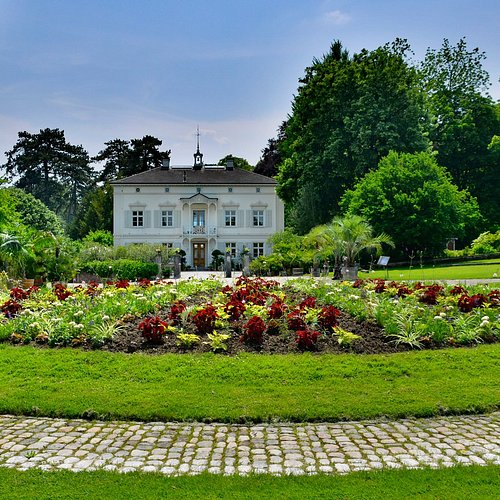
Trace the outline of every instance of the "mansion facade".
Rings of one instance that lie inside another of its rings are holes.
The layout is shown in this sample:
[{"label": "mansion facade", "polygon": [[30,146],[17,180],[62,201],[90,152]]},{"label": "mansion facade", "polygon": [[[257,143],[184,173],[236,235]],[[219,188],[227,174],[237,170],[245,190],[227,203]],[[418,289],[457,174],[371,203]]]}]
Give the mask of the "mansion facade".
[{"label": "mansion facade", "polygon": [[244,248],[248,248],[252,258],[268,254],[272,251],[266,240],[273,234],[284,229],[284,207],[276,192],[276,181],[268,177],[234,167],[230,159],[225,166],[204,165],[199,148],[194,156],[194,167],[171,167],[169,159],[164,160],[163,166],[111,182],[114,192],[114,245],[118,246],[137,243],[151,243],[181,249],[186,252],[186,263],[197,269],[205,269],[212,261],[212,253],[216,248],[224,253],[228,248],[233,258],[238,258]]}]

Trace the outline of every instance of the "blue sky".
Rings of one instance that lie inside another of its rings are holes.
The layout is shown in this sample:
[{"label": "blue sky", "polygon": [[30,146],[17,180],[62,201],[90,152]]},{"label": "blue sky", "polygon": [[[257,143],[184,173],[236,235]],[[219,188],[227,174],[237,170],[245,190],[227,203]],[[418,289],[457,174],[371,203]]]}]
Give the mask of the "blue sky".
[{"label": "blue sky", "polygon": [[34,132],[46,127],[63,129],[69,142],[82,145],[93,155],[103,148],[104,142],[115,138],[130,139],[150,134],[162,139],[165,148],[171,149],[173,164],[190,164],[196,143],[196,128],[199,123],[204,161],[214,162],[227,154],[242,156],[255,164],[267,142],[290,111],[291,100],[306,66],[326,52],[333,40],[340,39],[350,53],[375,48],[400,37],[409,39],[417,60],[423,59],[427,47],[440,48],[444,37],[453,44],[466,35],[469,48],[478,47],[488,55],[485,65],[492,83],[490,94],[500,100],[500,2],[496,0],[378,0],[9,0],[0,1],[0,153],[9,150],[17,140],[17,132],[23,130]]}]

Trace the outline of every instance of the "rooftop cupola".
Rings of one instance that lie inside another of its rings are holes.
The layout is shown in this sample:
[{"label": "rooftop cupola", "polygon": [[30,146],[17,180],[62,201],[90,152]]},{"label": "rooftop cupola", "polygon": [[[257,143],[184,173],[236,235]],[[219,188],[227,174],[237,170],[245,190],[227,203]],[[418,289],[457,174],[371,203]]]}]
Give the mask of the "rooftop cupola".
[{"label": "rooftop cupola", "polygon": [[198,126],[197,133],[197,150],[195,154],[194,152],[194,161],[193,170],[201,170],[203,167],[203,155],[200,151],[199,142],[200,133],[199,132],[199,128]]}]

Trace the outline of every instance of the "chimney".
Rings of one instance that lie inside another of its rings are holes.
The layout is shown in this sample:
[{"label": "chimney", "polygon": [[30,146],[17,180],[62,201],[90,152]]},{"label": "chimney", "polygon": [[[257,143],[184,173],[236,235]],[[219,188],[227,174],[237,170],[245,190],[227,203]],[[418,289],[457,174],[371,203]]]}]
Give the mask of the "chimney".
[{"label": "chimney", "polygon": [[183,183],[186,183],[187,181],[187,173],[185,170],[183,173]]},{"label": "chimney", "polygon": [[233,171],[234,169],[234,163],[233,159],[228,159],[226,162],[226,170],[229,171]]},{"label": "chimney", "polygon": [[162,161],[161,170],[169,170],[170,166],[170,158],[166,157],[168,158],[163,158]]}]

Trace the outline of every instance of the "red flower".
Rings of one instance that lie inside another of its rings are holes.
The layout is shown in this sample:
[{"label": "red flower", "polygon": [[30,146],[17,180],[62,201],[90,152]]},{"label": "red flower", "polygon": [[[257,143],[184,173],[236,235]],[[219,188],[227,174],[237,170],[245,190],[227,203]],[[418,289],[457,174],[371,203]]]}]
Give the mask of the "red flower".
[{"label": "red flower", "polygon": [[9,294],[12,299],[17,300],[23,300],[28,298],[30,294],[29,291],[18,287],[15,287],[10,290]]},{"label": "red flower", "polygon": [[294,310],[287,315],[287,319],[288,327],[292,330],[298,331],[299,330],[305,330],[306,328],[305,322],[301,314],[301,311],[297,310]]},{"label": "red flower", "polygon": [[180,322],[180,316],[182,312],[186,309],[186,305],[181,301],[176,301],[176,302],[172,304],[170,312],[168,316],[168,319],[173,322],[171,323],[177,326]]},{"label": "red flower", "polygon": [[218,317],[216,310],[213,305],[207,304],[204,309],[199,310],[193,317],[193,321],[195,324],[199,334],[205,334],[212,333],[215,326],[215,322]]},{"label": "red flower", "polygon": [[59,300],[64,301],[70,296],[72,295],[71,291],[64,285],[60,283],[58,283],[54,285],[54,293]]},{"label": "red flower", "polygon": [[266,329],[266,326],[262,318],[253,315],[243,327],[244,331],[240,339],[243,342],[247,342],[262,345],[264,340],[263,335]]},{"label": "red flower", "polygon": [[239,300],[235,298],[231,298],[231,300],[225,304],[224,310],[230,317],[231,321],[237,321],[241,316],[244,312],[246,308],[245,304]]},{"label": "red flower", "polygon": [[300,330],[296,332],[296,341],[299,348],[305,350],[309,350],[315,348],[317,343],[318,338],[320,333],[314,330],[304,329],[305,330]]},{"label": "red flower", "polygon": [[120,279],[122,280],[118,280],[115,284],[115,288],[122,289],[122,288],[126,288],[130,286],[129,281],[125,279]]},{"label": "red flower", "polygon": [[340,315],[340,311],[331,305],[322,308],[318,316],[318,322],[321,327],[325,330],[331,333],[333,332],[333,328],[339,323],[337,319]]},{"label": "red flower", "polygon": [[477,294],[469,297],[469,296],[465,294],[460,297],[458,303],[458,307],[460,311],[465,313],[470,312],[473,308],[480,307],[488,300],[486,296],[482,294]]},{"label": "red flower", "polygon": [[316,298],[312,297],[308,297],[298,304],[298,308],[301,310],[303,310],[306,308],[314,308],[316,304]]},{"label": "red flower", "polygon": [[12,299],[8,299],[0,308],[6,317],[11,318],[17,315],[18,311],[22,309],[22,305]]},{"label": "red flower", "polygon": [[278,319],[282,317],[285,312],[287,307],[285,303],[281,302],[278,298],[271,305],[268,310],[270,319]]},{"label": "red flower", "polygon": [[168,326],[167,322],[163,321],[157,316],[153,317],[146,317],[143,321],[139,323],[138,327],[141,331],[144,338],[148,341],[154,343],[161,343],[162,340]]}]

